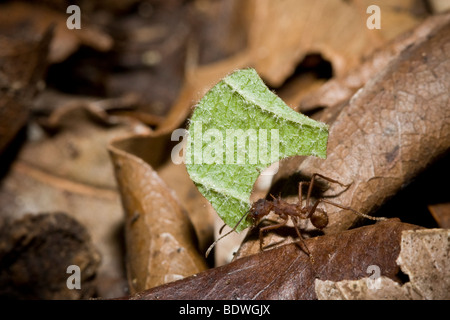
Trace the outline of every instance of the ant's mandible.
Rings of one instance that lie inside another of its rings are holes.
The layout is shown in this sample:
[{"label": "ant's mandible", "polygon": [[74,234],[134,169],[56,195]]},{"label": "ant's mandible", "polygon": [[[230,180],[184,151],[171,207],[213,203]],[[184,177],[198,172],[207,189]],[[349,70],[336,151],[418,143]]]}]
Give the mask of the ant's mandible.
[{"label": "ant's mandible", "polygon": [[[245,213],[231,231],[217,239],[208,249],[206,253],[206,258],[217,242],[231,233],[236,230],[238,226],[248,214],[252,220],[252,224],[254,227],[258,225],[262,218],[272,212],[279,216],[282,220],[280,223],[263,227],[259,229],[260,250],[263,251],[263,233],[267,231],[277,229],[287,224],[290,216],[299,239],[296,241],[304,252],[314,261],[310,252],[305,243],[299,227],[300,219],[310,219],[313,226],[321,230],[327,226],[328,222],[328,216],[326,212],[317,206],[322,202],[350,211],[362,217],[372,220],[387,220],[383,217],[373,217],[359,212],[349,207],[321,198],[311,205],[311,194],[316,176],[333,183],[336,183],[343,187],[348,188],[350,184],[347,185],[340,182],[317,173],[314,173],[309,182],[303,181],[299,183],[298,196],[298,203],[289,203],[281,199],[280,197],[276,198],[272,196],[273,200],[260,199],[253,203],[249,211]],[[301,205],[303,201],[302,190],[303,185],[309,185],[305,201],[305,206]]]}]

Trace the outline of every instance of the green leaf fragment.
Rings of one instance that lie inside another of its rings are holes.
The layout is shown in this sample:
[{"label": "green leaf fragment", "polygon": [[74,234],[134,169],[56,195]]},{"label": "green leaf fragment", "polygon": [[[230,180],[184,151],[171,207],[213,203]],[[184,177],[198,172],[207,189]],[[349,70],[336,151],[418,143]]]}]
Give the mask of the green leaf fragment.
[{"label": "green leaf fragment", "polygon": [[[297,155],[309,155],[325,158],[328,138],[328,128],[326,124],[311,119],[291,109],[275,94],[268,89],[254,69],[245,69],[237,71],[226,77],[206,93],[194,110],[189,127],[185,158],[188,173],[199,190],[212,205],[218,214],[228,226],[234,227],[239,220],[250,208],[250,195],[254,184],[261,172],[272,164],[284,158]],[[240,231],[250,226],[250,221],[243,221],[236,230]]]}]

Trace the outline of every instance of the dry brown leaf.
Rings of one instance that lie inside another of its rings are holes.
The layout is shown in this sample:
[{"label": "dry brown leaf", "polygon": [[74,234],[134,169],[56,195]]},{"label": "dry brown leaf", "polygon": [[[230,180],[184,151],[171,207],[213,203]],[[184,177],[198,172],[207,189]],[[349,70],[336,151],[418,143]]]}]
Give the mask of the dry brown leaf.
[{"label": "dry brown leaf", "polygon": [[383,276],[356,280],[347,280],[336,282],[317,279],[315,283],[316,293],[319,299],[361,299],[365,300],[372,299],[403,299],[420,299],[433,300],[450,299],[450,269],[449,265],[450,243],[450,229],[428,229],[426,230],[410,230],[402,232],[401,249],[397,262],[403,272],[409,276],[410,281],[401,284]]},{"label": "dry brown leaf", "polygon": [[[195,274],[206,269],[206,263],[202,255],[198,251],[195,231],[187,214],[182,207],[173,191],[168,188],[164,182],[147,162],[133,153],[134,147],[142,148],[145,144],[138,141],[138,136],[128,139],[120,139],[110,144],[109,148],[126,215],[125,222],[125,232],[127,256],[126,261],[130,291],[134,293]],[[142,142],[148,141],[149,136],[142,136]]]},{"label": "dry brown leaf", "polygon": [[30,137],[31,140],[19,155],[21,162],[27,164],[56,176],[76,182],[116,191],[116,183],[114,179],[113,170],[106,147],[109,140],[130,133],[149,132],[150,130],[136,121],[128,121],[124,118],[110,117],[101,106],[106,102],[113,103],[121,98],[91,101],[88,102],[81,98],[75,99],[71,96],[67,96],[60,103],[60,107],[55,109],[45,120],[45,128],[58,133],[50,138],[40,126],[32,125],[30,132],[35,135]]},{"label": "dry brown leaf", "polygon": [[176,119],[169,116],[164,119],[162,124],[158,129],[147,134],[131,135],[122,139],[118,139],[115,143],[118,148],[133,156],[142,160],[149,166],[149,170],[154,171],[175,194],[183,209],[188,214],[188,218],[194,226],[198,241],[199,250],[203,252],[211,244],[213,231],[212,229],[213,219],[209,202],[201,195],[188,174],[184,164],[175,164],[169,160],[167,155],[171,152],[172,148],[177,142],[170,142],[171,136],[173,130],[178,129],[179,121],[184,121],[181,117]]},{"label": "dry brown leaf", "polygon": [[443,204],[439,204],[429,205],[428,207],[439,227],[444,228],[450,228],[450,203],[441,203]]},{"label": "dry brown leaf", "polygon": [[370,264],[379,266],[383,275],[395,280],[399,269],[395,262],[400,250],[401,231],[419,228],[416,226],[402,223],[395,219],[373,225],[346,231],[336,235],[327,235],[306,240],[306,244],[314,257],[315,263],[311,263],[309,257],[294,244],[283,246],[254,255],[241,258],[223,266],[208,270],[191,277],[142,292],[127,298],[134,299],[293,299],[316,299],[314,284],[315,279],[329,280],[358,279],[367,275],[367,269]]},{"label": "dry brown leaf", "polygon": [[32,31],[17,35],[4,35],[2,30],[0,37],[0,116],[0,153],[4,149],[26,123],[28,119],[31,100],[38,90],[38,86],[42,86],[42,78],[45,72],[46,64],[46,59],[51,39],[53,34],[52,30],[48,30],[39,35]]},{"label": "dry brown leaf", "polygon": [[102,262],[98,271],[98,294],[103,297],[112,297],[124,294],[126,289],[125,274],[123,267],[122,236],[123,211],[119,194],[116,189],[113,168],[106,147],[111,138],[148,129],[138,124],[124,121],[115,125],[105,125],[93,120],[81,105],[79,109],[72,109],[59,118],[58,131],[49,136],[36,123],[30,123],[28,138],[1,184],[0,191],[0,216],[4,218],[17,219],[27,213],[52,212],[64,212],[75,218],[87,228],[102,257]]},{"label": "dry brown leaf", "polygon": [[116,96],[112,98],[108,98],[102,99],[98,97],[79,95],[73,95],[59,92],[52,89],[45,89],[34,100],[31,106],[32,113],[42,116],[38,117],[38,122],[48,130],[56,130],[62,125],[67,114],[75,110],[82,109],[86,110],[89,115],[101,123],[107,125],[113,125],[123,121],[123,117],[115,118],[116,113],[131,111],[139,102],[139,97],[132,93],[122,96]]},{"label": "dry brown leaf", "polygon": [[385,68],[391,61],[398,57],[403,50],[409,46],[426,40],[429,34],[440,28],[450,20],[450,14],[443,15],[431,16],[413,29],[399,36],[391,41],[381,48],[370,54],[370,56],[364,59],[364,62],[344,75],[336,77],[328,81],[316,91],[313,91],[302,100],[298,109],[304,112],[319,107],[329,107],[336,106],[349,100],[353,94],[372,78],[381,70]]},{"label": "dry brown leaf", "polygon": [[299,62],[309,53],[320,53],[324,58],[332,63],[334,73],[338,76],[344,74],[359,64],[359,59],[387,41],[413,27],[421,19],[412,15],[410,9],[418,3],[411,0],[395,1],[395,7],[392,1],[377,1],[383,16],[382,28],[378,30],[371,30],[366,27],[366,21],[369,16],[365,11],[374,2],[363,0],[349,3],[341,1],[306,1],[291,0],[279,1],[257,0],[250,3],[253,8],[253,13],[249,30],[249,53],[252,57],[253,66],[263,78],[271,85],[277,87],[282,84],[287,77],[292,74]]},{"label": "dry brown leaf", "polygon": [[48,58],[51,63],[56,63],[64,61],[69,55],[76,51],[81,44],[89,46],[100,51],[106,51],[112,48],[113,42],[112,38],[108,35],[83,21],[81,29],[68,29],[66,23],[69,16],[65,11],[57,11],[46,7],[39,3],[15,2],[9,2],[0,5],[0,28],[4,30],[11,30],[12,33],[22,29],[31,30],[37,34],[43,34],[47,28],[53,24],[55,25],[54,36],[50,45],[50,49]]},{"label": "dry brown leaf", "polygon": [[165,164],[158,168],[157,173],[167,185],[170,189],[174,191],[188,215],[193,225],[197,235],[199,252],[206,252],[207,249],[213,241],[213,225],[214,215],[217,216],[211,205],[208,201],[199,191],[193,182],[188,173],[184,164],[175,164],[171,161],[167,161]]}]

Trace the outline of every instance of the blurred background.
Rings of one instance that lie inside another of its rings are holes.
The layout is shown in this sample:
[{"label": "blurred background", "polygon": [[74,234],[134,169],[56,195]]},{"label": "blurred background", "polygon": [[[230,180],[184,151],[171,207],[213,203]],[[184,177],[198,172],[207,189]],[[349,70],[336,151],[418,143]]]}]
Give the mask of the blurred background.
[{"label": "blurred background", "polygon": [[[165,137],[175,128],[184,127],[192,108],[203,94],[224,76],[237,68],[254,67],[268,85],[292,108],[313,117],[318,117],[323,109],[343,102],[339,96],[328,105],[310,94],[329,80],[342,78],[360,65],[372,54],[429,17],[448,9],[448,1],[430,0],[319,0],[152,0],[36,1],[0,1],[0,149],[1,153],[0,218],[0,298],[39,299],[82,299],[94,297],[113,298],[128,294],[123,233],[124,213],[106,146],[114,138],[126,135],[149,134]],[[212,242],[215,218],[194,215],[199,202],[193,201],[192,186],[186,186],[180,172],[164,162],[168,153],[166,149],[155,146],[155,161],[152,165],[188,208],[202,249]],[[60,271],[73,264],[81,266],[82,290],[67,290],[66,281],[70,274]],[[374,3],[380,7],[381,29],[369,29],[367,8]],[[74,11],[66,12],[70,5],[79,6],[79,15]],[[79,19],[80,29],[69,29]],[[355,92],[361,84],[356,84],[348,89]],[[222,264],[230,258],[225,256],[218,264]]]}]

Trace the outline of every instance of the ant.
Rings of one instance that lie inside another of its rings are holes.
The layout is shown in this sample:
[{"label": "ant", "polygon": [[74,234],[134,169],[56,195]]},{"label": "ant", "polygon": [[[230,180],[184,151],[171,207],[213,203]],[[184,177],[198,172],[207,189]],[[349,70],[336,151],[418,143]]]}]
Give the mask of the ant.
[{"label": "ant", "polygon": [[[299,183],[298,194],[298,202],[293,204],[281,199],[281,197],[276,198],[272,195],[273,200],[260,199],[253,203],[251,207],[240,219],[233,229],[216,240],[208,249],[206,253],[206,258],[217,242],[231,233],[236,230],[238,226],[247,215],[250,215],[253,227],[257,226],[260,222],[262,218],[272,212],[279,216],[282,220],[280,223],[263,227],[259,229],[260,250],[263,251],[263,233],[267,231],[277,229],[287,224],[290,216],[299,240],[294,241],[299,244],[300,247],[310,258],[314,262],[313,258],[305,243],[299,227],[300,219],[310,219],[313,226],[321,230],[328,225],[328,215],[323,209],[317,207],[323,202],[354,213],[362,217],[372,220],[387,220],[383,217],[373,217],[359,212],[349,207],[321,198],[311,205],[311,194],[316,177],[319,177],[330,182],[338,184],[347,189],[351,184],[345,184],[317,173],[314,173],[309,182],[303,181]],[[302,206],[303,199],[302,188],[305,185],[309,185],[305,201],[305,206]]]}]

